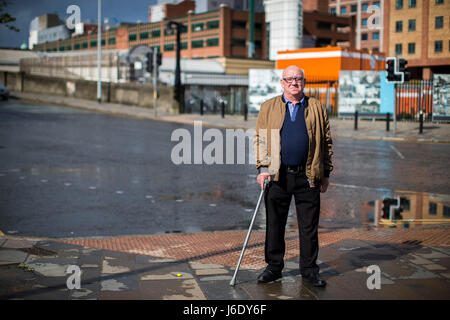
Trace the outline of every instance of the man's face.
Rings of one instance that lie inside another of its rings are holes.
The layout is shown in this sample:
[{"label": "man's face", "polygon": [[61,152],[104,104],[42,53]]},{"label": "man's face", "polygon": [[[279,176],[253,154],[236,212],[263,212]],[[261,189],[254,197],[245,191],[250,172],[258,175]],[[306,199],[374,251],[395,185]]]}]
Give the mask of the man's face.
[{"label": "man's face", "polygon": [[[281,81],[281,85],[285,93],[289,95],[296,96],[301,95],[303,92],[305,82],[304,77],[301,70],[292,68],[293,69],[289,68],[284,71]],[[299,82],[298,79],[302,79]]]}]

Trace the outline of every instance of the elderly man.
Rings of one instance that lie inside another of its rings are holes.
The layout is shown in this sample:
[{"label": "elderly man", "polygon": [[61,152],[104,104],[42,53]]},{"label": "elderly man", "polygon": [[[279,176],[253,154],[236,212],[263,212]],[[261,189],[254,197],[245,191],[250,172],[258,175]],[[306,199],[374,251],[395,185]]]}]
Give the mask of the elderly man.
[{"label": "elderly man", "polygon": [[283,89],[283,94],[268,100],[261,105],[257,121],[254,141],[256,154],[256,165],[259,173],[256,179],[263,189],[265,179],[269,181],[265,191],[266,222],[265,259],[267,266],[265,270],[258,278],[258,282],[268,283],[281,278],[284,265],[285,243],[285,229],[290,203],[293,195],[295,200],[300,242],[300,272],[302,280],[320,288],[326,285],[325,281],[319,277],[319,268],[316,262],[319,250],[318,239],[318,228],[320,208],[320,193],[326,192],[329,184],[329,175],[333,168],[331,160],[332,153],[331,149],[332,143],[326,110],[322,104],[316,99],[304,96],[305,79],[303,70],[296,66],[289,66],[282,73],[281,85]]}]

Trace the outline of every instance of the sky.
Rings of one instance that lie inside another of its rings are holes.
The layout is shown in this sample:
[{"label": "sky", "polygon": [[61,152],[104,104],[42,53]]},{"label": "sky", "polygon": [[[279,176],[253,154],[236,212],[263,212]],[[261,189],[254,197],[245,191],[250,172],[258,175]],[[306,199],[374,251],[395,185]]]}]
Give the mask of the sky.
[{"label": "sky", "polygon": [[[80,7],[81,21],[85,22],[88,18],[97,24],[97,0],[7,0],[9,4],[4,11],[15,17],[16,21],[10,24],[21,30],[18,32],[12,31],[3,25],[0,25],[0,47],[12,47],[17,48],[25,42],[28,46],[29,28],[31,20],[38,16],[48,13],[57,13],[60,19],[64,20],[71,15],[66,13],[67,9],[70,5],[77,5]],[[102,19],[107,18],[111,20],[114,18],[122,22],[135,22],[139,20],[144,23],[148,23],[148,14],[149,6],[156,3],[156,0],[102,0]]]}]

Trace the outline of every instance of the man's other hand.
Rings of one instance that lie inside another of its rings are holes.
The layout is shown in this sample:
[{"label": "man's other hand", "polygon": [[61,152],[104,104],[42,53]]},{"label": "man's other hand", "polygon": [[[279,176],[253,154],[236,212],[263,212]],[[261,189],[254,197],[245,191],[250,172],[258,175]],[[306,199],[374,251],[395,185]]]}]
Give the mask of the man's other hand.
[{"label": "man's other hand", "polygon": [[262,190],[264,187],[264,182],[267,178],[268,181],[271,181],[271,177],[269,173],[260,173],[257,177],[257,181],[260,185]]},{"label": "man's other hand", "polygon": [[325,193],[326,192],[329,185],[329,179],[330,178],[324,177],[321,182],[320,189],[321,193]]}]

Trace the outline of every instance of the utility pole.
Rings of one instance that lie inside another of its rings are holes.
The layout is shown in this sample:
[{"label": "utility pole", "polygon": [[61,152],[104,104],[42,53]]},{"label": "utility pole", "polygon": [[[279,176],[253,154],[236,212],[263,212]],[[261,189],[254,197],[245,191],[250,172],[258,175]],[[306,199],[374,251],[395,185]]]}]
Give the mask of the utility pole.
[{"label": "utility pole", "polygon": [[157,117],[157,85],[158,69],[157,58],[158,52],[158,48],[156,47],[154,48],[153,49],[153,100],[154,112],[154,116]]},{"label": "utility pole", "polygon": [[175,79],[175,99],[178,103],[179,107],[179,113],[184,113],[184,95],[182,91],[183,89],[181,83],[180,55],[181,45],[181,31],[184,26],[181,22],[169,21],[166,26],[166,30],[173,30],[173,27],[175,27],[176,33],[176,56]]},{"label": "utility pole", "polygon": [[248,53],[248,58],[253,58],[255,54],[255,50],[254,33],[254,0],[250,0],[249,3],[249,34]]},{"label": "utility pole", "polygon": [[102,97],[101,88],[101,65],[102,61],[101,56],[101,24],[102,26],[101,17],[101,0],[98,0],[98,28],[97,47],[98,47],[97,52],[97,66],[98,70],[97,89],[97,97],[98,103],[101,103],[101,95]]}]

